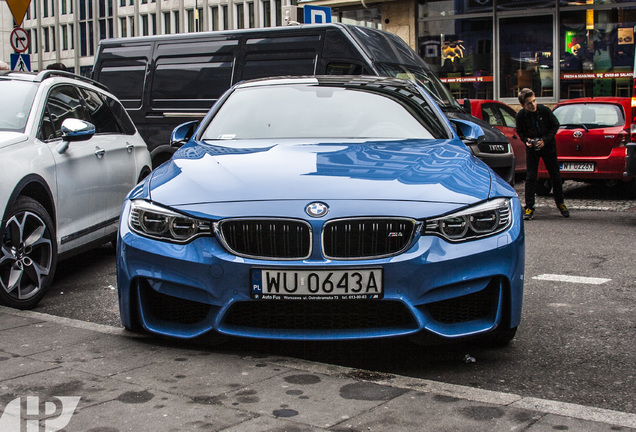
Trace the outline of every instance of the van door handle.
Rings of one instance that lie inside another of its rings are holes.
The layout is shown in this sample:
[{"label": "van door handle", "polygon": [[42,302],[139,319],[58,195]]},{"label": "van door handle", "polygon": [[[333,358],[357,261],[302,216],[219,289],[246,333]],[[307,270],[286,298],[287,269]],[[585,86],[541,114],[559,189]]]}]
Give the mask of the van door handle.
[{"label": "van door handle", "polygon": [[98,157],[96,158],[101,158],[103,157],[105,153],[105,149],[102,149],[98,147],[96,147],[95,154]]}]

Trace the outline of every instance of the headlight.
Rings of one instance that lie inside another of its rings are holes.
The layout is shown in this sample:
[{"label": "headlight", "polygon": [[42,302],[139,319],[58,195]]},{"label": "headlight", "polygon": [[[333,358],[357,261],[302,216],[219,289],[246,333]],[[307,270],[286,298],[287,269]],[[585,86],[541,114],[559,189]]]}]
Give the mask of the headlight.
[{"label": "headlight", "polygon": [[451,242],[457,242],[471,240],[492,235],[505,230],[511,224],[511,214],[510,199],[504,198],[499,198],[438,218],[427,220],[423,227],[423,235],[435,235],[440,236]]},{"label": "headlight", "polygon": [[141,235],[155,239],[160,240],[179,243],[185,243],[199,236],[206,235],[212,235],[211,222],[190,217],[142,200],[135,200],[131,202],[131,209],[129,217],[129,226],[131,230]]}]

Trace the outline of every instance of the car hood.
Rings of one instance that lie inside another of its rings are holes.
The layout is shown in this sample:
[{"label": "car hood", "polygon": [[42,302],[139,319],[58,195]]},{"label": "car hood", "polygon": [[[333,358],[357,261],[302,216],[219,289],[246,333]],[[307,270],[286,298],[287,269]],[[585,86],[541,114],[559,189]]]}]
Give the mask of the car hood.
[{"label": "car hood", "polygon": [[255,140],[251,141],[216,141],[212,144],[190,142],[178,150],[171,160],[154,171],[149,181],[149,195],[153,201],[174,207],[191,204],[255,201],[310,200],[382,200],[419,201],[470,204],[489,198],[491,186],[491,171],[484,163],[472,156],[469,149],[460,141],[436,140],[368,141],[354,140],[342,141]]},{"label": "car hood", "polygon": [[4,131],[0,131],[0,148],[6,147],[27,140],[27,135],[22,133],[16,132]]}]

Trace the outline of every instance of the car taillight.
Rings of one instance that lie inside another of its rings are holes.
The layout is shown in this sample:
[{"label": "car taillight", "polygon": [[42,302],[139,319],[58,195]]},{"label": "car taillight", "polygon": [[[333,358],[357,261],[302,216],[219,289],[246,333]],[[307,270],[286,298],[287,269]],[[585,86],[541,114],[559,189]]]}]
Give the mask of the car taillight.
[{"label": "car taillight", "polygon": [[[626,129],[621,131],[618,135],[617,144],[618,147],[625,147],[628,142],[630,142],[630,130]],[[634,128],[632,125],[631,129],[632,135],[634,132]]]}]

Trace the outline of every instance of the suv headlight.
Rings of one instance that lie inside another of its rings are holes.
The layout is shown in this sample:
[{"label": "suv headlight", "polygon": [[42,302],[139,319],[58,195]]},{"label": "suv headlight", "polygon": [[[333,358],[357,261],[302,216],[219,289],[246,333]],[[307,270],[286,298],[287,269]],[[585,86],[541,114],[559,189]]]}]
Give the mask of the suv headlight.
[{"label": "suv headlight", "polygon": [[204,235],[212,235],[211,222],[204,220],[193,218],[143,200],[133,200],[131,203],[131,209],[128,222],[131,230],[141,235],[159,240],[178,243],[185,243],[190,241],[197,237]]},{"label": "suv headlight", "polygon": [[508,228],[512,220],[510,199],[506,198],[498,198],[462,210],[454,213],[437,218],[426,220],[422,230],[422,235],[437,235],[451,242],[458,242],[476,239],[492,235],[503,231]]}]

